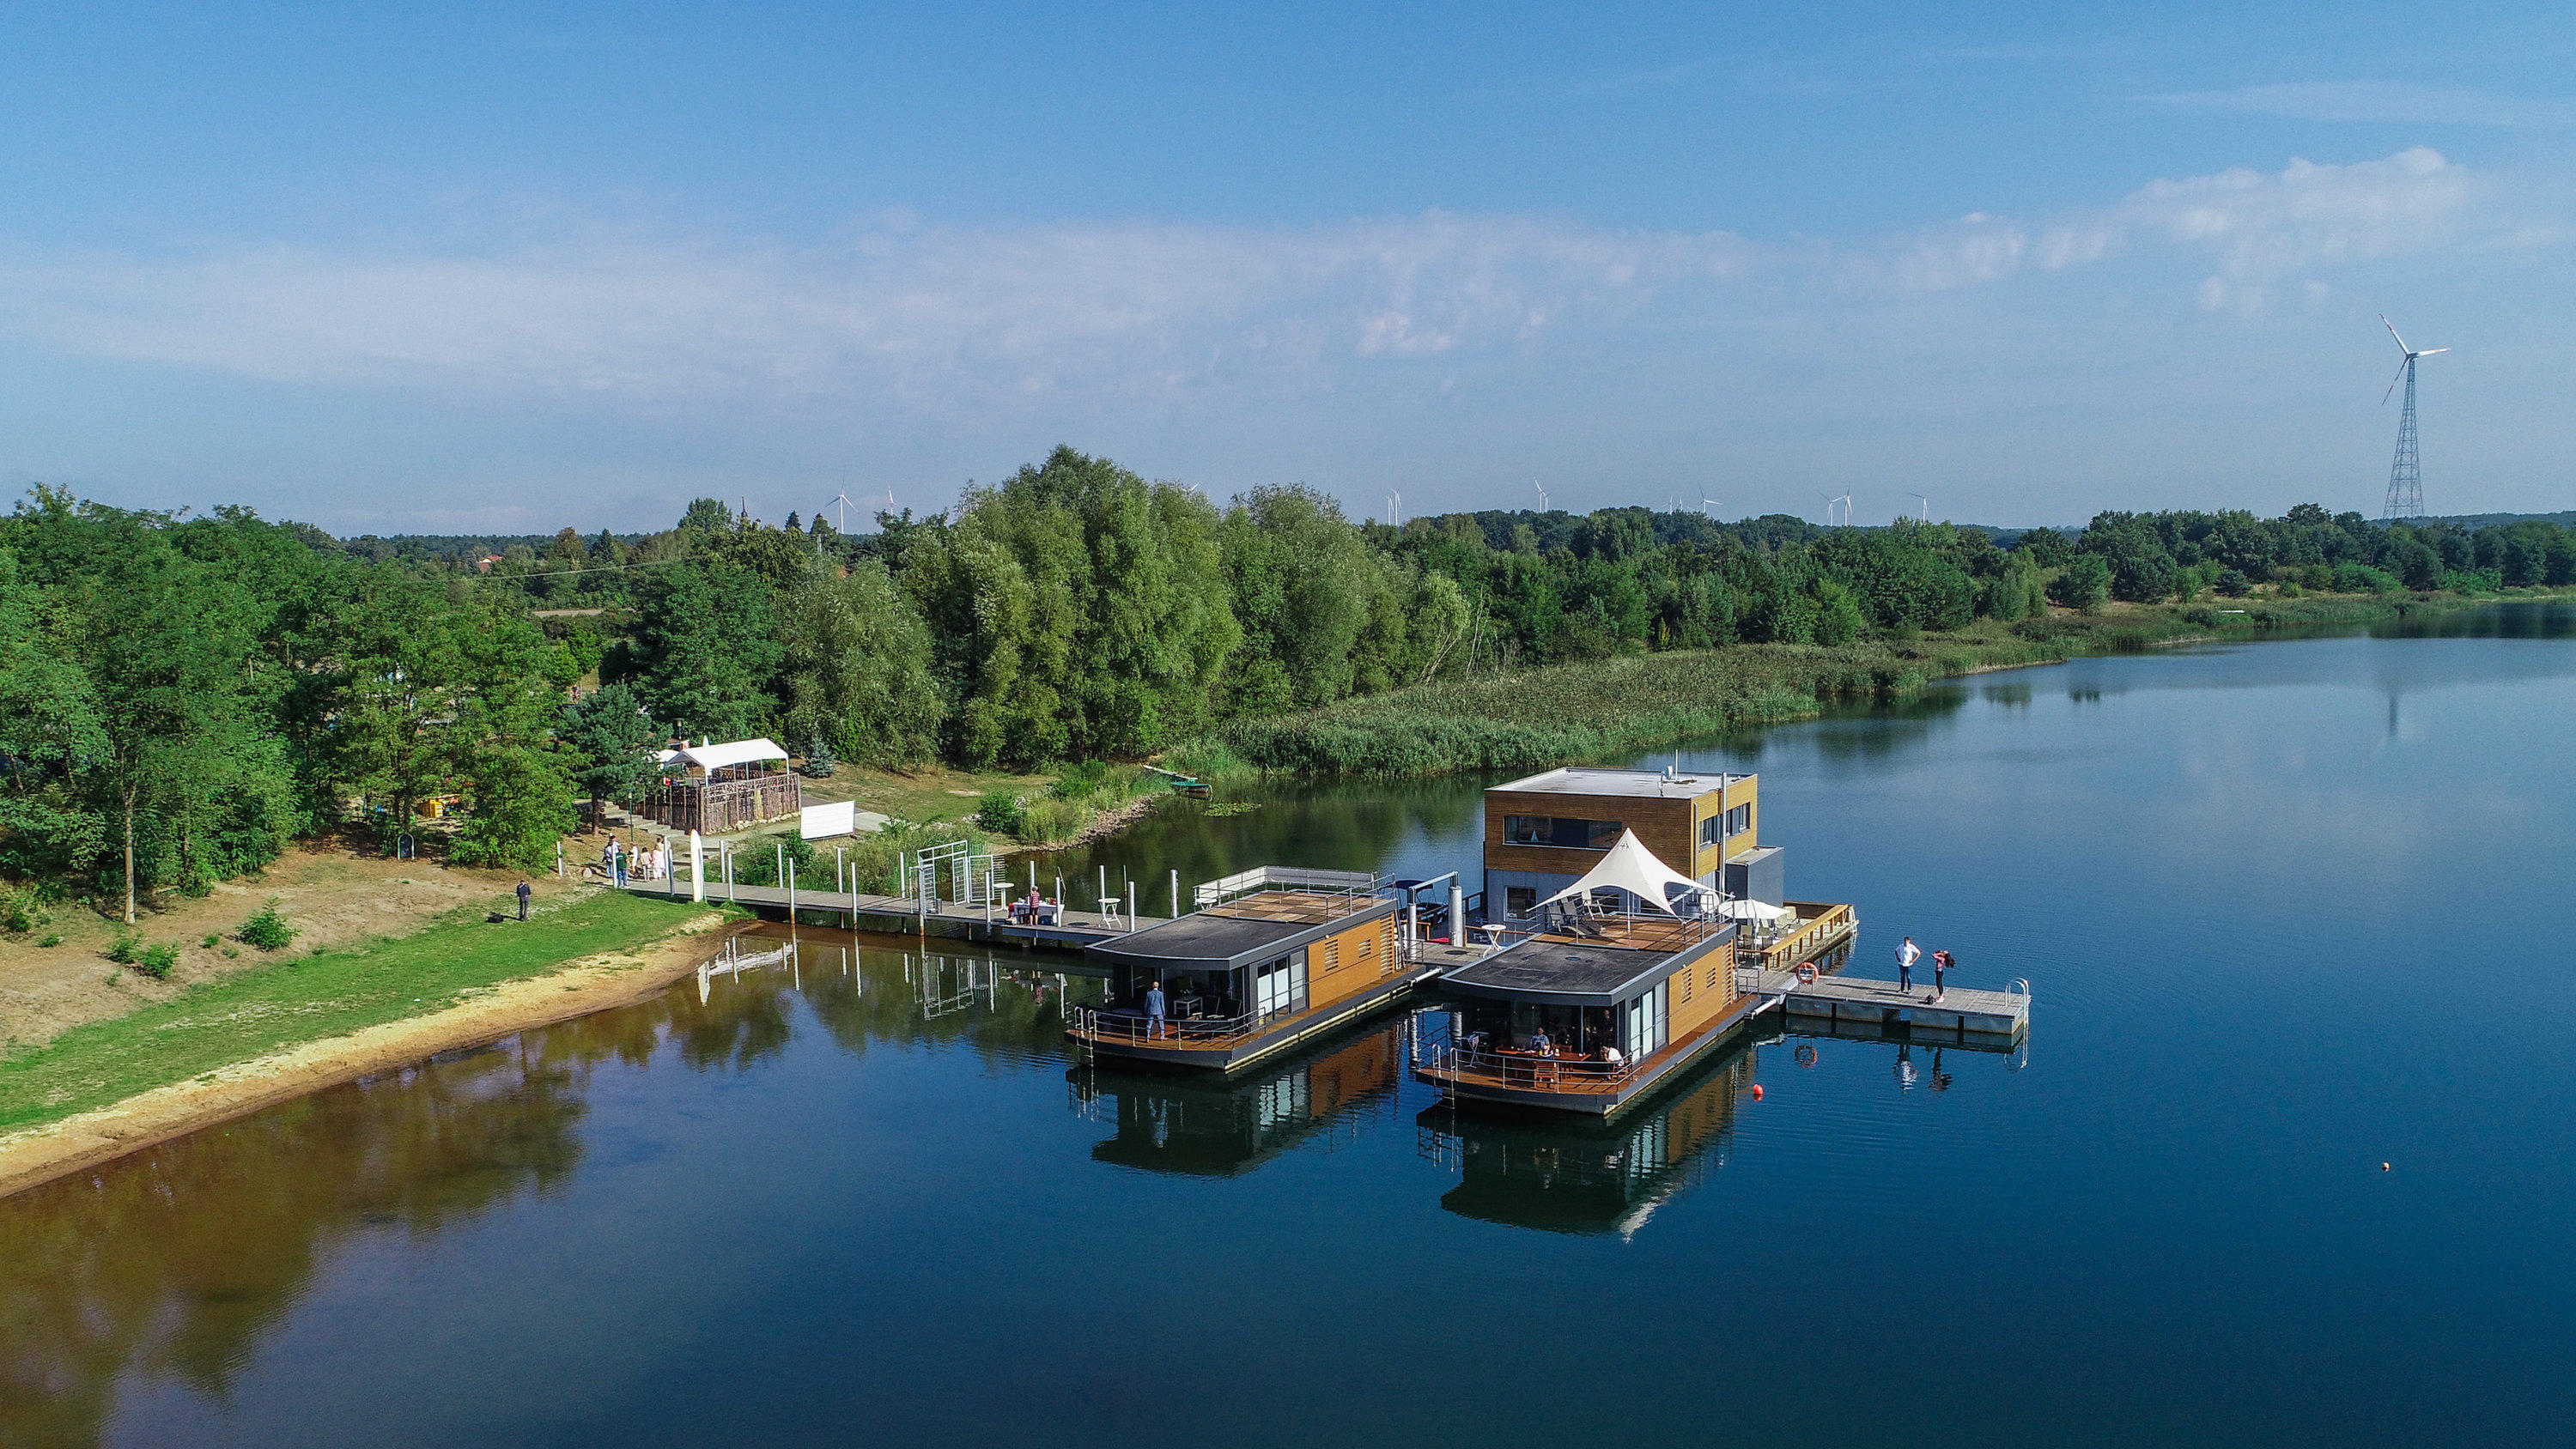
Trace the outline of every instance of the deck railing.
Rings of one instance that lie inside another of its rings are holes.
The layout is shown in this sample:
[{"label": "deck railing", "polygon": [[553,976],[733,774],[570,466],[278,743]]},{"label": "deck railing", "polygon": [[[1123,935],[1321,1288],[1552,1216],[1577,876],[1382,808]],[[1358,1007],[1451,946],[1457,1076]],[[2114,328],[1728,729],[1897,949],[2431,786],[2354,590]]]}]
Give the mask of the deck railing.
[{"label": "deck railing", "polygon": [[1765,971],[1788,970],[1821,946],[1856,926],[1856,914],[1850,904],[1822,905],[1816,915],[1803,917],[1798,925],[1767,942],[1750,942],[1738,958]]},{"label": "deck railing", "polygon": [[1460,1082],[1474,1077],[1493,1085],[1523,1090],[1593,1093],[1615,1091],[1635,1077],[1639,1064],[1625,1061],[1615,1064],[1591,1058],[1544,1057],[1521,1053],[1450,1046],[1435,1053],[1423,1070],[1444,1074]]},{"label": "deck railing", "polygon": [[1220,1018],[1204,1017],[1151,1019],[1122,1011],[1112,1012],[1084,1006],[1075,1030],[1089,1039],[1139,1046],[1190,1049],[1216,1049],[1234,1045],[1255,1035],[1263,1024],[1290,1013],[1272,1012]]}]

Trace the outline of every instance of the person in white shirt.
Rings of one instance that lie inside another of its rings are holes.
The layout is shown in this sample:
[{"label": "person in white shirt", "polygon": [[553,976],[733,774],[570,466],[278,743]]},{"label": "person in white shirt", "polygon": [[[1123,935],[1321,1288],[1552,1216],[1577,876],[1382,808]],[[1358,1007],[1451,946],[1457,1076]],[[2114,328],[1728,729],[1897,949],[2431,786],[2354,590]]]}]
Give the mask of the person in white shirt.
[{"label": "person in white shirt", "polygon": [[1922,951],[1908,936],[1903,939],[1895,954],[1899,970],[1901,992],[1910,992],[1910,973],[1913,966],[1921,957]]}]

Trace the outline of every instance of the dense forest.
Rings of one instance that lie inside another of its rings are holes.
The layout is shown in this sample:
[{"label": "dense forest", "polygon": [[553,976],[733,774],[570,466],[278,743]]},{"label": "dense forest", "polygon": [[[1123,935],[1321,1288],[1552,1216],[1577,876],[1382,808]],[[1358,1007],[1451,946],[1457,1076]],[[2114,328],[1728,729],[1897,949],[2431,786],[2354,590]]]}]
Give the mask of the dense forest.
[{"label": "dense forest", "polygon": [[197,518],[111,509],[42,487],[0,524],[0,883],[89,892],[123,905],[156,888],[195,891],[272,859],[292,836],[342,828],[394,839],[432,797],[462,806],[448,850],[461,863],[537,866],[574,822],[578,798],[631,798],[652,780],[652,750],[671,738],[771,734],[816,766],[923,762],[1025,770],[1071,761],[1141,757],[1232,720],[1311,708],[1411,685],[1640,652],[1897,637],[2132,602],[2221,594],[2487,589],[2576,583],[2576,534],[2550,521],[2390,527],[2305,504],[2268,521],[2243,512],[2103,513],[2077,536],[1916,523],[1830,530],[1777,514],[1728,524],[1680,511],[1480,512],[1355,525],[1329,496],[1298,486],[1256,489],[1221,507],[1201,493],[1063,449],[940,515],[878,515],[875,533],[845,536],[820,517],[770,526],[703,498],[665,532],[509,540],[351,539],[229,508]]}]

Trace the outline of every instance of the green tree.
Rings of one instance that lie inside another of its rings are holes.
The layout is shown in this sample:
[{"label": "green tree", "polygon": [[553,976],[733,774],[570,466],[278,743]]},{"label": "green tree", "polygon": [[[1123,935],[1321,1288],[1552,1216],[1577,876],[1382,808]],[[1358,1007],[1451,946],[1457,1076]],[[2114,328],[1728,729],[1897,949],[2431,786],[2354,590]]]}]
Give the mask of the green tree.
[{"label": "green tree", "polygon": [[0,546],[0,870],[16,876],[42,878],[87,868],[107,844],[107,820],[81,790],[78,775],[84,763],[99,756],[106,746],[89,681],[78,665],[58,652],[64,637],[64,621],[48,616],[42,591],[21,580],[14,553]]},{"label": "green tree", "polygon": [[2047,598],[2062,606],[2089,614],[2098,612],[2110,596],[2112,574],[2109,564],[2097,553],[2077,554],[2046,587]]},{"label": "green tree", "polygon": [[946,708],[932,673],[929,632],[880,562],[861,559],[844,578],[812,577],[782,601],[779,612],[785,676],[785,720],[791,746],[813,758],[832,757],[883,765],[908,765],[933,754]]},{"label": "green tree", "polygon": [[608,684],[564,706],[559,731],[563,745],[580,763],[573,777],[590,798],[596,818],[602,801],[615,800],[624,805],[636,805],[658,777],[657,750],[670,732],[653,721],[634,690],[628,684]]},{"label": "green tree", "polygon": [[1210,698],[1241,635],[1227,598],[1215,510],[1205,500],[1175,485],[1150,485],[1113,463],[1059,447],[1042,466],[1025,467],[998,488],[971,490],[958,524],[903,543],[903,582],[931,627],[937,674],[955,702],[949,725],[950,753],[963,763],[1028,765],[1050,759],[1135,755],[1184,737],[1211,720]]},{"label": "green tree", "polygon": [[653,572],[637,586],[638,622],[633,635],[602,664],[606,678],[631,682],[651,714],[684,736],[735,739],[756,734],[776,713],[772,681],[783,658],[771,587],[758,575],[721,560],[694,560]]}]

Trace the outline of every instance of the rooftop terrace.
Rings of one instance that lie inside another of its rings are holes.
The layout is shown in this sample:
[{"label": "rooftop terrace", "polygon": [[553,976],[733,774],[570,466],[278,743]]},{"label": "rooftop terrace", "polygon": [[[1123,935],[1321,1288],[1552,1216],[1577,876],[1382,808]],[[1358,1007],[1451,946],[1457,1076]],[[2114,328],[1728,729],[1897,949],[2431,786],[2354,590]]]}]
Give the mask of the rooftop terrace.
[{"label": "rooftop terrace", "polygon": [[1657,771],[1600,767],[1565,767],[1489,788],[1494,790],[1523,793],[1652,798],[1691,799],[1753,776],[1722,771],[1705,771],[1667,774]]}]

